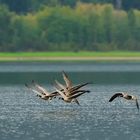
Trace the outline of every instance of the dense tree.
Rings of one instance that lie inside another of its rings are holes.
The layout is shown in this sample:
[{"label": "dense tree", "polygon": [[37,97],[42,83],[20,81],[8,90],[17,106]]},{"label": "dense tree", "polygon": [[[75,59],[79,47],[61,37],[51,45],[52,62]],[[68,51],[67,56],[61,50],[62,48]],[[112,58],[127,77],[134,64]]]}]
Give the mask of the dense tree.
[{"label": "dense tree", "polygon": [[[65,0],[59,2],[54,0],[49,0],[49,5],[52,1],[51,5],[43,6],[47,1],[39,0],[43,2],[42,4],[42,8],[35,7],[38,9],[36,12],[29,12],[25,14],[20,14],[14,13],[9,11],[8,7],[1,5],[0,8],[0,51],[46,51],[61,50],[65,51],[91,50],[101,51],[116,50],[140,50],[140,11],[133,9],[126,11],[120,9],[118,10],[114,8],[111,4],[100,4],[84,3],[78,2],[75,7],[65,5]],[[60,5],[63,3],[63,6]],[[35,1],[38,2],[38,0]]]},{"label": "dense tree", "polygon": [[12,34],[11,21],[13,14],[9,12],[8,8],[6,6],[2,5],[0,7],[0,50],[4,51],[8,49],[4,47],[8,46],[7,47],[9,48],[11,40],[12,40],[12,36],[11,36]]},{"label": "dense tree", "polygon": [[12,24],[13,28],[14,28],[13,37],[13,41],[14,51],[33,51],[46,49],[46,46],[44,46],[44,40],[46,39],[42,39],[42,36],[41,29],[39,29],[37,21],[35,16],[31,14],[29,14],[25,16],[18,16],[14,17]]},{"label": "dense tree", "polygon": [[105,33],[106,39],[105,40],[109,43],[111,43],[112,39],[112,25],[113,27],[112,20],[112,16],[113,18],[112,13],[112,7],[106,7],[104,11],[103,17],[104,15],[103,19],[104,17],[104,23]]}]

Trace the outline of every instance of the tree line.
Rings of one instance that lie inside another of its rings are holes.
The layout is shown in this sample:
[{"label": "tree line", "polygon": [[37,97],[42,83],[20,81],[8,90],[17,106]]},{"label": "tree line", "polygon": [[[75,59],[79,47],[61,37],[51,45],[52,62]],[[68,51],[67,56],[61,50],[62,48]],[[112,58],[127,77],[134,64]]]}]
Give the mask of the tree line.
[{"label": "tree line", "polygon": [[19,14],[15,12],[11,12],[8,7],[4,5],[0,5],[0,51],[77,51],[81,50],[96,51],[125,50],[140,50],[140,11],[135,9],[131,9],[127,11],[123,10],[116,10],[112,4],[99,4],[85,3],[77,2],[77,4],[73,7],[66,5],[43,6],[36,11],[28,12],[25,14]]}]

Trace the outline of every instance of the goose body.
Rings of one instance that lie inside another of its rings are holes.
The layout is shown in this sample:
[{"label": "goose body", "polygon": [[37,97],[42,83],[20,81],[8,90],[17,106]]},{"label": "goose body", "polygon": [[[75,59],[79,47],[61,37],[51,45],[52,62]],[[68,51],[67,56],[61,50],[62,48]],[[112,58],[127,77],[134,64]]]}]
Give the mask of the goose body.
[{"label": "goose body", "polygon": [[120,93],[115,93],[109,100],[109,102],[112,102],[115,98],[120,97],[121,97],[127,100],[134,100],[136,102],[136,106],[139,111],[139,106],[137,97],[133,95],[129,95],[129,94],[122,92],[118,92]]},{"label": "goose body", "polygon": [[76,90],[70,90],[72,89],[68,88],[61,84],[57,81],[55,81],[56,83],[56,90],[61,96],[62,97],[58,99],[61,99],[66,102],[69,103],[74,102],[78,104],[79,105],[80,105],[78,100],[76,98],[81,95],[87,92],[91,92],[88,90],[80,90],[74,89]]},{"label": "goose body", "polygon": [[87,92],[91,92],[88,90],[79,89],[86,85],[90,83],[85,83],[74,86],[71,81],[68,77],[68,75],[63,71],[62,73],[64,81],[65,81],[65,85],[62,84],[56,80],[55,81],[55,85],[56,91],[62,96],[58,99],[61,99],[66,102],[69,103],[74,102],[78,104],[79,105],[80,105],[77,99],[77,97]]},{"label": "goose body", "polygon": [[55,96],[60,96],[59,99],[61,99],[66,102],[69,103],[74,102],[78,104],[79,105],[80,105],[77,99],[77,97],[78,97],[87,92],[91,92],[88,90],[80,89],[83,87],[91,83],[88,82],[76,85],[73,85],[72,81],[69,78],[67,74],[63,71],[62,72],[63,79],[65,83],[64,85],[59,82],[56,79],[55,81],[55,85],[54,85],[56,90],[53,92],[49,92],[44,88],[33,80],[32,80],[31,84],[25,84],[26,87],[32,91],[37,94],[38,97],[44,100],[52,100],[50,99],[57,97]]},{"label": "goose body", "polygon": [[78,104],[79,105],[80,105],[78,99],[77,101],[77,97],[78,97],[86,92],[79,93],[71,96],[68,96],[68,93],[70,92],[66,91],[66,93],[60,90],[59,91],[56,87],[56,91],[62,96],[58,99],[61,99],[66,102],[69,103],[74,102]]}]

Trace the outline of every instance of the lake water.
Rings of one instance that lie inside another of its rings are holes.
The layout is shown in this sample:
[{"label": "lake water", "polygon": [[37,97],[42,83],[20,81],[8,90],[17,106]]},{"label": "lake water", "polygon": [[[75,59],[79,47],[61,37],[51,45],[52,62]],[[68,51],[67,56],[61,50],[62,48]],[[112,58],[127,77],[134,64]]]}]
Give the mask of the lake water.
[{"label": "lake water", "polygon": [[[0,134],[0,140],[140,140],[140,115],[133,101],[128,101],[120,98],[111,103],[108,102],[109,98],[116,92],[125,91],[140,97],[140,63],[123,63],[125,62],[117,63],[75,62],[59,62],[61,63],[54,62],[44,63],[35,62],[29,63],[0,63]],[[23,84],[28,83],[33,79],[38,82],[50,91],[54,91],[53,82],[56,79],[63,83],[63,79],[61,73],[62,70],[66,71],[74,84],[90,81],[94,83],[83,88],[92,91],[85,94],[78,98],[81,105],[79,106],[73,103],[69,104],[54,98],[51,102],[44,101],[36,97],[36,95],[27,89]]]}]

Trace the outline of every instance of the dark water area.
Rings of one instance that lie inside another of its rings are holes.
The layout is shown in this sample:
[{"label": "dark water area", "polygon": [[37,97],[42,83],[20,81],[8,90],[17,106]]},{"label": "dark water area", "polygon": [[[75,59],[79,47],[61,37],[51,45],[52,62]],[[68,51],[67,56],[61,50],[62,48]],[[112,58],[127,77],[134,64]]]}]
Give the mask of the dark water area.
[{"label": "dark water area", "polygon": [[23,84],[27,81],[29,81],[32,79],[36,80],[43,83],[53,83],[54,79],[62,80],[61,72],[64,70],[64,71],[68,72],[69,75],[74,82],[77,83],[80,81],[83,82],[87,81],[91,81],[96,84],[140,84],[140,77],[139,79],[140,71],[140,63],[105,63],[85,62],[67,62],[69,63],[63,62],[54,62],[44,63],[35,62],[29,63],[18,63],[14,62],[16,63],[1,63],[0,66],[0,75],[1,79],[0,84]]},{"label": "dark water area", "polygon": [[[95,84],[132,84],[140,84],[140,72],[68,72],[69,76],[73,78],[71,78],[75,83],[79,83],[79,81],[84,82],[92,82]],[[0,84],[23,84],[28,81],[35,80],[36,80],[42,83],[48,83],[46,84],[52,83],[57,78],[58,80],[62,80],[61,72],[0,72],[0,76],[2,80],[1,79]]]},{"label": "dark water area", "polygon": [[[119,98],[110,103],[108,101],[111,96],[116,92],[124,91],[137,96],[139,102],[140,94],[140,63],[112,63],[80,62],[59,62],[61,63],[51,62],[47,63],[43,62],[42,63],[36,62],[18,63],[0,63],[0,134],[0,140],[71,140],[140,140],[140,114],[136,107],[135,102],[126,100]],[[54,91],[53,83],[55,79],[59,80],[60,82],[64,83],[61,73],[62,70],[66,71],[74,84],[90,81],[94,83],[83,88],[92,91],[83,95],[78,98],[80,106],[73,103],[69,104],[59,100],[57,98],[51,101],[44,101],[40,99],[31,91],[24,86],[25,82],[29,82],[33,79],[40,83],[44,87],[50,91]]]}]

